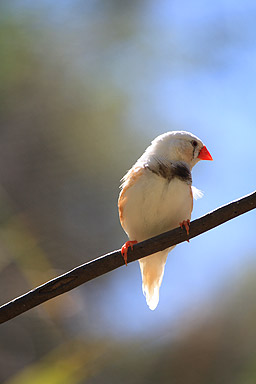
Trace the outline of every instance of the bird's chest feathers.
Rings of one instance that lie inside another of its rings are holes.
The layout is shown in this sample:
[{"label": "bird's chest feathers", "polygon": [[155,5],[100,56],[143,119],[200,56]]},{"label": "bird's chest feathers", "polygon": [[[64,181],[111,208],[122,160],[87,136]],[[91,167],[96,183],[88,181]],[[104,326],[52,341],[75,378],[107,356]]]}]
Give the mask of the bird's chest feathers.
[{"label": "bird's chest feathers", "polygon": [[174,178],[170,181],[153,173],[146,172],[127,192],[127,203],[124,209],[125,225],[125,229],[130,236],[140,240],[147,238],[176,227],[180,221],[190,218],[192,202],[191,191],[190,185],[178,178]]}]

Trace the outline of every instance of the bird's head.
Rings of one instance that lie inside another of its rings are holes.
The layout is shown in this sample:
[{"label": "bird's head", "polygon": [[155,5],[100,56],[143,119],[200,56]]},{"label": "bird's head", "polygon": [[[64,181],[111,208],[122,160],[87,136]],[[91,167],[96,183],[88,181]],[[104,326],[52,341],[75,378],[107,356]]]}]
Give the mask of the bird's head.
[{"label": "bird's head", "polygon": [[170,161],[184,161],[189,165],[190,169],[200,160],[213,160],[212,157],[206,147],[200,139],[194,135],[188,132],[182,131],[172,131],[166,133],[159,136],[154,140],[149,148],[150,154],[154,156],[163,158]]}]

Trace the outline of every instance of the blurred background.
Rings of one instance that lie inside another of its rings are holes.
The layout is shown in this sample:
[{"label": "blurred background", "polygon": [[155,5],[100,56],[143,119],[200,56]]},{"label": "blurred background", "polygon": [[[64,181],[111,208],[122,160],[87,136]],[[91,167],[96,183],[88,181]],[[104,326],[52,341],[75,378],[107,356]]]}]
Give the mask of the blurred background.
[{"label": "blurred background", "polygon": [[[0,298],[1,304],[76,266],[120,247],[127,239],[119,223],[117,207],[120,179],[157,135],[170,130],[188,130],[200,137],[211,152],[215,162],[201,162],[193,169],[193,184],[204,192],[204,197],[194,203],[193,219],[255,190],[256,101],[256,4],[252,1],[217,0],[213,2],[178,0],[142,1],[15,0],[0,2]],[[123,267],[36,308],[0,326],[0,382],[5,384],[64,383],[209,383],[256,383],[256,272],[255,211],[240,217],[177,247],[169,256],[161,289],[159,307],[153,312],[149,311],[141,290],[141,280],[138,263]]]}]

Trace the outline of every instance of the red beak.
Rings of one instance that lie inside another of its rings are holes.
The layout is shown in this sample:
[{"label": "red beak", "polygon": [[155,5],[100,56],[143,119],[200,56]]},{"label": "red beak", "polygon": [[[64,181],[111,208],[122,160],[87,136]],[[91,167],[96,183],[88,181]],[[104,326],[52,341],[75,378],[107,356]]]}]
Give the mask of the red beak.
[{"label": "red beak", "polygon": [[202,160],[208,160],[212,161],[213,159],[211,155],[207,149],[206,146],[203,146],[199,153],[198,158]]}]

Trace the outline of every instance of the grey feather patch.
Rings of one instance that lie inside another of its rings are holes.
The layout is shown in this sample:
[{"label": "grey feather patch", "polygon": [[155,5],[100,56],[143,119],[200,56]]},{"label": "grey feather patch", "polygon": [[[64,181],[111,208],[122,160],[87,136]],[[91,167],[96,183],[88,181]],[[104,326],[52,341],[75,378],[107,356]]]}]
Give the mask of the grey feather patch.
[{"label": "grey feather patch", "polygon": [[181,161],[171,162],[164,161],[164,162],[158,159],[155,159],[154,163],[152,163],[145,165],[145,168],[149,170],[157,175],[162,177],[164,178],[169,182],[175,177],[187,183],[188,184],[192,184],[192,178],[191,173],[189,168],[185,163]]}]

